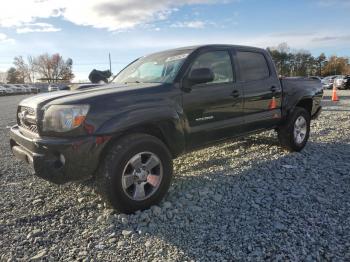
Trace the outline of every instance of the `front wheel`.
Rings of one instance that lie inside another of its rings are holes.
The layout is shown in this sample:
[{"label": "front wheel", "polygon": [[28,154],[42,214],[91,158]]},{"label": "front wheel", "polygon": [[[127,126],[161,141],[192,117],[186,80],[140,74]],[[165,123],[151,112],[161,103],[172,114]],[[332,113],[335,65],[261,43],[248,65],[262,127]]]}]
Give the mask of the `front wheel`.
[{"label": "front wheel", "polygon": [[290,151],[294,151],[298,152],[302,150],[305,146],[308,140],[310,132],[310,125],[311,117],[309,112],[304,108],[300,107],[296,107],[286,120],[285,124],[279,127],[277,131],[278,131],[278,137],[281,145]]},{"label": "front wheel", "polygon": [[136,211],[145,209],[160,202],[166,193],[170,185],[173,170],[171,154],[165,145],[158,138],[145,134],[133,134],[122,138],[112,146],[99,170],[96,178],[97,182],[98,190],[109,204],[116,209],[125,213],[131,213]]}]

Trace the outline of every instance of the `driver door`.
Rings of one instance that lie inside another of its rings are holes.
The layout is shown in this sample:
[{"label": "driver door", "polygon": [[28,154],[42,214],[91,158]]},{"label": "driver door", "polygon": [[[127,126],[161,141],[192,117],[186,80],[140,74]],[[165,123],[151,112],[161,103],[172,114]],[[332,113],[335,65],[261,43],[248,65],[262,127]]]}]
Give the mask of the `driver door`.
[{"label": "driver door", "polygon": [[226,49],[219,49],[201,53],[195,58],[188,71],[188,76],[193,69],[204,68],[210,68],[214,74],[213,81],[201,84],[194,85],[184,91],[183,96],[183,106],[186,117],[186,142],[188,147],[191,148],[210,143],[215,141],[234,136],[238,132],[243,123],[243,99],[242,90],[235,87],[235,77],[232,59],[230,52]]}]

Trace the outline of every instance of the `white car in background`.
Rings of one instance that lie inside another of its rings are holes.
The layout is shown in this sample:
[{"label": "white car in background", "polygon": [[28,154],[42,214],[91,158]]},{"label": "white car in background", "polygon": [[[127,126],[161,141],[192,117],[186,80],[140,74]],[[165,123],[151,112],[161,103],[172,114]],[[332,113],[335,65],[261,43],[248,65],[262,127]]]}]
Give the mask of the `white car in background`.
[{"label": "white car in background", "polygon": [[25,89],[25,93],[29,93],[27,94],[31,93],[31,87],[30,89],[29,85],[24,84],[20,85]]},{"label": "white car in background", "polygon": [[323,78],[321,81],[323,88],[324,89],[332,89],[333,87],[334,80],[337,76],[338,75],[334,75],[332,76],[328,76]]},{"label": "white car in background", "polygon": [[59,91],[59,87],[57,85],[51,84],[50,86],[49,84],[48,90],[49,92],[58,91]]},{"label": "white car in background", "polygon": [[333,83],[334,87],[336,87],[338,89],[345,89],[346,76],[341,75],[339,76],[338,76],[335,78]]},{"label": "white car in background", "polygon": [[22,94],[26,93],[26,89],[20,84],[15,84],[13,85],[16,89],[17,87],[18,93],[20,93]]},{"label": "white car in background", "polygon": [[33,85],[27,84],[24,85],[24,86],[29,89],[29,93],[33,93],[36,94],[40,92],[40,88]]},{"label": "white car in background", "polygon": [[7,84],[3,84],[5,85],[1,85],[5,88],[6,94],[11,95],[11,94],[15,94],[17,93],[17,89],[12,86],[13,85]]},{"label": "white car in background", "polygon": [[17,86],[18,85],[12,84],[8,84],[14,91],[15,94],[19,94],[23,93],[23,89],[22,88]]},{"label": "white car in background", "polygon": [[1,97],[2,95],[6,95],[6,89],[2,86],[0,84],[0,93]]}]

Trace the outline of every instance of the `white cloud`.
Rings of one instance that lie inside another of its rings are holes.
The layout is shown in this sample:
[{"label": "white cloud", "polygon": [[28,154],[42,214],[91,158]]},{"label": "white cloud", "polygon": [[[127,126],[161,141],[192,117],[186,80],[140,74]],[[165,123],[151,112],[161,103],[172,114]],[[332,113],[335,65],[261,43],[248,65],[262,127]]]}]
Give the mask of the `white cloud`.
[{"label": "white cloud", "polygon": [[54,32],[61,31],[61,29],[59,28],[54,27],[52,24],[44,23],[26,23],[28,24],[24,24],[22,27],[18,27],[16,30],[17,33],[21,34],[21,33],[40,32]]},{"label": "white cloud", "polygon": [[329,42],[338,43],[344,41],[342,42],[346,42],[350,43],[350,35],[339,35],[329,34],[331,35],[327,35],[320,37],[316,37],[311,40],[314,42]]},{"label": "white cloud", "polygon": [[180,28],[193,28],[200,29],[205,27],[207,23],[203,21],[197,20],[195,21],[189,21],[181,22],[177,22],[171,25],[171,27]]},{"label": "white cloud", "polygon": [[22,27],[32,23],[36,23],[40,19],[44,19],[54,17],[60,17],[77,25],[90,26],[97,28],[104,28],[112,31],[130,29],[142,24],[149,23],[153,21],[166,19],[172,13],[182,6],[196,4],[211,4],[219,2],[224,4],[227,0],[151,0],[144,1],[136,0],[87,0],[83,1],[71,0],[12,0],[1,6],[0,26],[5,27]]},{"label": "white cloud", "polygon": [[9,38],[6,34],[0,33],[0,44],[5,43],[9,43],[11,44],[15,42],[15,40],[11,38]]},{"label": "white cloud", "polygon": [[34,22],[37,18],[46,18],[58,16],[60,15],[60,9],[62,7],[57,0],[49,1],[51,0],[11,0],[1,5],[0,26],[5,27],[16,27],[21,26],[25,24]]},{"label": "white cloud", "polygon": [[[297,34],[294,32],[287,32],[270,34],[265,32],[258,34],[249,34],[233,33],[229,35],[222,33],[216,33],[210,34],[210,36],[197,33],[189,34],[168,36],[154,41],[154,36],[140,35],[134,36],[124,39],[128,43],[127,50],[134,49],[136,50],[146,48],[155,51],[179,47],[206,44],[215,44],[219,43],[224,44],[230,44],[254,46],[263,48],[275,46],[286,41],[291,48],[311,50],[317,48],[322,48],[338,46],[350,46],[350,37],[340,32],[325,31],[323,32],[313,32],[315,33],[300,32]],[[125,45],[123,43],[117,44],[105,43],[104,49],[124,49]],[[89,47],[99,46],[101,48],[96,42],[92,41],[89,45]]]}]

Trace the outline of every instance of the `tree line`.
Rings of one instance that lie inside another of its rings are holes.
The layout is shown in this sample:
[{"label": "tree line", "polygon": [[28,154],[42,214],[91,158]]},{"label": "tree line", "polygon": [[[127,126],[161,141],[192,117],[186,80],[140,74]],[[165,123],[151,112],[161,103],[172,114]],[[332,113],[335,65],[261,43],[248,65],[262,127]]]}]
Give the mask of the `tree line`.
[{"label": "tree line", "polygon": [[39,81],[51,83],[65,82],[69,82],[75,77],[72,70],[73,64],[73,60],[69,58],[65,60],[60,54],[56,54],[50,55],[46,53],[35,57],[29,55],[26,61],[22,56],[18,56],[14,58],[14,67],[11,67],[7,72],[7,79],[8,83],[18,84],[27,83],[33,83]]},{"label": "tree line", "polygon": [[275,63],[279,75],[284,76],[319,76],[323,77],[331,75],[350,75],[350,66],[348,57],[340,57],[333,55],[327,58],[325,54],[323,53],[316,57],[312,55],[309,51],[305,50],[293,50],[289,47],[287,43],[282,43],[275,47],[269,47],[267,48],[271,55]]}]

